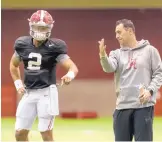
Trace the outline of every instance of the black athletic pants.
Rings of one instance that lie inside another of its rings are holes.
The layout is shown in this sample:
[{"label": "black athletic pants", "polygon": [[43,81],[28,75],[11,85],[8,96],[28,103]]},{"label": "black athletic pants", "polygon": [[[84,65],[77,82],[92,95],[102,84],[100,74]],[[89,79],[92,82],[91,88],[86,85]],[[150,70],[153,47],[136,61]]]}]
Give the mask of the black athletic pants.
[{"label": "black athletic pants", "polygon": [[152,106],[150,107],[148,107],[136,109],[132,109],[116,110],[115,111],[113,115],[113,120],[114,120],[113,124],[115,137],[115,141],[132,141],[134,135],[134,140],[137,141],[153,141],[153,119],[154,107]]}]

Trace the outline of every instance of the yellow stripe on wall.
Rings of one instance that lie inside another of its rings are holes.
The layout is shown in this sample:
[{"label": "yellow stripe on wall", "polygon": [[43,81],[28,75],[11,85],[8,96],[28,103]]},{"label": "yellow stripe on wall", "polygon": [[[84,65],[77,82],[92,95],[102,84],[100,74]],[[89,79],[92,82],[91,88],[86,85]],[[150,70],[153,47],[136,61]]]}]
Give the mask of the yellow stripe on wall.
[{"label": "yellow stripe on wall", "polygon": [[37,8],[35,9],[42,8],[54,8],[58,9],[67,8],[104,8],[162,8],[162,0],[1,0],[2,8],[10,9],[11,8]]}]

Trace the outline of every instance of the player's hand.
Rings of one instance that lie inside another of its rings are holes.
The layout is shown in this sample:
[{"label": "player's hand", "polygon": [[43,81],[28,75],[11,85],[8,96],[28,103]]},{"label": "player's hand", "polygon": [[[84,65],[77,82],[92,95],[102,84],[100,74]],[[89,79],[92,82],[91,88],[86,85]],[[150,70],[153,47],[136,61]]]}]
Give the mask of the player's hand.
[{"label": "player's hand", "polygon": [[100,39],[102,40],[98,41],[99,45],[99,53],[101,57],[103,57],[107,56],[106,51],[106,46],[104,42],[104,39]]},{"label": "player's hand", "polygon": [[151,96],[150,92],[143,87],[140,88],[140,93],[139,97],[141,105],[142,104],[144,104],[150,101]]},{"label": "player's hand", "polygon": [[24,94],[25,92],[25,88],[23,87],[19,89],[18,88],[18,92],[17,90],[19,97],[20,95],[20,99]]},{"label": "player's hand", "polygon": [[66,75],[62,77],[61,80],[61,85],[62,87],[65,83],[65,85],[71,84],[70,83],[72,80],[73,79]]}]

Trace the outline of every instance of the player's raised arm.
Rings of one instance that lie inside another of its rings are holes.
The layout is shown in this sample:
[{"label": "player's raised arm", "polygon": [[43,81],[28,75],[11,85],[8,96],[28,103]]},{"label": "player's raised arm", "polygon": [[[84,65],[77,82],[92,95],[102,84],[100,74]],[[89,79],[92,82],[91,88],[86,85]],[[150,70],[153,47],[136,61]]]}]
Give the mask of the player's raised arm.
[{"label": "player's raised arm", "polygon": [[16,89],[20,95],[24,94],[25,88],[24,90],[24,86],[21,80],[20,71],[19,66],[21,61],[19,56],[18,56],[16,52],[15,52],[11,58],[10,63],[10,73],[15,85]]}]

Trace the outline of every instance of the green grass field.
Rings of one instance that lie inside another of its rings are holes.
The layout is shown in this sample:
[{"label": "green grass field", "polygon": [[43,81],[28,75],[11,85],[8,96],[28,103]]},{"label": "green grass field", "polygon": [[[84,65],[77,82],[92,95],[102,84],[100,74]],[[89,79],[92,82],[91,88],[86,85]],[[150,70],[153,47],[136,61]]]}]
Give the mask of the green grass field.
[{"label": "green grass field", "polygon": [[[53,131],[55,139],[55,142],[93,142],[91,141],[99,142],[114,141],[114,138],[112,126],[112,119],[110,118],[87,119],[66,119],[56,118],[55,123],[54,129]],[[2,121],[1,126],[2,124],[1,132],[2,140],[0,141],[11,141],[15,140],[14,137],[14,125],[15,119],[13,118],[2,118]],[[154,141],[162,141],[162,117],[159,117],[154,119]],[[42,141],[39,133],[37,130],[37,120],[34,125],[32,130],[29,135],[29,140],[32,141]]]}]

